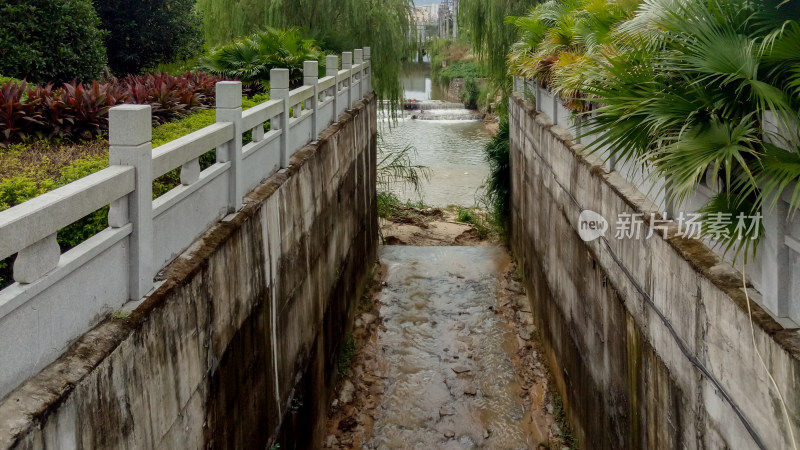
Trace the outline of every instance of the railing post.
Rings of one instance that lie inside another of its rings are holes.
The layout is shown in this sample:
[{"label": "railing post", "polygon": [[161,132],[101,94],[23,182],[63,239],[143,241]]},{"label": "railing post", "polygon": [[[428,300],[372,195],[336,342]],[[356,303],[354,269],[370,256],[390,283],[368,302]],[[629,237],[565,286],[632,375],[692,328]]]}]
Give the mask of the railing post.
[{"label": "railing post", "polygon": [[364,78],[368,80],[367,83],[367,87],[366,92],[368,93],[372,91],[371,84],[371,47],[364,47],[364,54],[363,52],[364,59],[367,63],[367,67],[363,74],[365,74]]},{"label": "railing post", "polygon": [[349,70],[350,72],[348,75],[348,88],[347,105],[345,109],[352,109],[353,101],[352,83],[353,79],[352,68],[352,59],[353,55],[352,52],[343,52],[342,57],[342,70]]},{"label": "railing post", "polygon": [[237,81],[223,81],[216,84],[216,121],[232,123],[234,128],[233,139],[217,149],[217,162],[231,162],[229,190],[229,212],[237,211],[242,205],[243,193],[242,165],[242,83]]},{"label": "railing post", "polygon": [[132,223],[132,233],[130,237],[129,260],[129,295],[132,300],[139,300],[151,290],[155,273],[153,258],[152,157],[152,130],[151,107],[147,105],[126,105],[113,107],[109,113],[109,164],[135,167],[135,190],[126,197],[113,202],[109,211],[109,225],[113,228],[120,227],[128,223]]},{"label": "railing post", "polygon": [[318,65],[318,61],[304,61],[303,73],[304,75],[304,86],[313,86],[313,95],[310,101],[310,108],[312,111],[312,129],[315,137],[319,135],[320,130],[318,130],[318,103],[319,99],[318,82],[318,73],[319,69]]},{"label": "railing post", "polygon": [[[288,102],[289,98],[289,70],[284,68],[270,70],[270,98],[274,100],[283,100],[283,112],[281,112],[278,126],[281,131],[280,139],[280,163],[282,169],[288,167],[290,158],[289,151],[290,146],[289,131],[289,106]],[[275,124],[271,122],[271,128],[276,129]]]},{"label": "railing post", "polygon": [[354,65],[358,67],[358,71],[356,75],[359,82],[358,85],[359,86],[356,101],[360,100],[364,96],[363,84],[364,80],[363,73],[363,49],[354,49]]},{"label": "railing post", "polygon": [[339,57],[335,55],[328,55],[326,58],[326,76],[334,76],[333,103],[333,122],[336,122],[338,120],[338,116],[339,106],[338,107],[339,97],[338,73],[339,67]]},{"label": "railing post", "polygon": [[786,218],[790,216],[788,204],[778,197],[775,208],[771,209],[766,206],[763,207],[763,219],[764,234],[760,244],[758,253],[761,259],[762,278],[761,285],[764,302],[773,313],[780,318],[789,316],[790,273],[789,247],[785,244],[788,224]]}]

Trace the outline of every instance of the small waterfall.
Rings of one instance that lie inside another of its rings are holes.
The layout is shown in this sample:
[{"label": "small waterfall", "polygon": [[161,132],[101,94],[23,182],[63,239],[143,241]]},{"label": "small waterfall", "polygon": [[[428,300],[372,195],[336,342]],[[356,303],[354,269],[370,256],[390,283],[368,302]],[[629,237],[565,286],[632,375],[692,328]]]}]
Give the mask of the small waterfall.
[{"label": "small waterfall", "polygon": [[[424,101],[411,101],[404,103],[402,111],[398,113],[399,118],[411,120],[438,120],[442,121],[453,120],[459,121],[464,120],[483,120],[484,115],[476,111],[467,109],[463,103],[457,103],[434,100],[426,100]],[[382,118],[386,118],[382,112]]]},{"label": "small waterfall", "polygon": [[449,110],[466,109],[464,103],[455,103],[442,101],[431,100],[427,101],[408,102],[404,104],[404,110],[411,111],[418,111],[422,110],[426,111],[431,110]]},{"label": "small waterfall", "polygon": [[434,110],[404,111],[404,117],[409,119],[424,120],[482,120],[485,116],[479,112],[466,109],[437,109]]}]

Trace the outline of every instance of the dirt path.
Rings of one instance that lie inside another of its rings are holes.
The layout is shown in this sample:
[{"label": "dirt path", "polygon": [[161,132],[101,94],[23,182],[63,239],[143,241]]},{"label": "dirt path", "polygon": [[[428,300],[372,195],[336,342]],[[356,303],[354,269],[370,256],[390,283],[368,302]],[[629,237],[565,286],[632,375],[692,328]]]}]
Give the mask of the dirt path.
[{"label": "dirt path", "polygon": [[565,447],[558,400],[551,392],[546,366],[536,339],[537,331],[521,283],[514,278],[515,267],[505,249],[480,239],[475,229],[443,217],[423,223],[383,223],[383,237],[409,243],[416,246],[382,246],[375,284],[362,303],[353,331],[355,352],[346,354],[351,363],[342,369],[342,376],[329,415],[325,448],[368,449],[532,449]]}]

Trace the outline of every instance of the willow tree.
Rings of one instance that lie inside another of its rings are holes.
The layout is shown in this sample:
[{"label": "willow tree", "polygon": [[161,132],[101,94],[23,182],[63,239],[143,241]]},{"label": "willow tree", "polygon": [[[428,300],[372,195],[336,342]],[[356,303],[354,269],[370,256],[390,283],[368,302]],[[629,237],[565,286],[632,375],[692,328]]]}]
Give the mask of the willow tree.
[{"label": "willow tree", "polygon": [[492,82],[499,87],[507,88],[509,79],[506,61],[506,57],[517,38],[517,30],[512,26],[506,23],[506,16],[512,16],[523,15],[533,6],[540,2],[536,0],[458,0],[458,17],[461,35],[469,39],[474,51],[485,66]]},{"label": "willow tree", "polygon": [[203,32],[206,43],[209,47],[225,44],[235,39],[263,30],[266,24],[266,10],[268,6],[268,0],[197,0],[197,9],[203,17]]},{"label": "willow tree", "polygon": [[408,55],[411,47],[410,31],[412,0],[270,0],[266,4],[267,23],[276,27],[300,27],[308,31],[328,49],[339,51],[367,46],[371,47],[372,68],[374,77],[373,88],[381,99],[398,100],[402,98],[402,92],[399,80],[402,60]]}]

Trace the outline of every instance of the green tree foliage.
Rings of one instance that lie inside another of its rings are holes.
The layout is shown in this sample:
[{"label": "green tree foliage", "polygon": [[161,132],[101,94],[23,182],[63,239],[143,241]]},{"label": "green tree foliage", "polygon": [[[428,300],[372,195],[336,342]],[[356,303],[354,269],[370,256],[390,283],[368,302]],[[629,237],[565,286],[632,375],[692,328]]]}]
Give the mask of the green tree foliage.
[{"label": "green tree foliage", "polygon": [[197,0],[197,8],[203,18],[202,30],[206,43],[212,46],[225,44],[233,40],[262,30],[267,23],[266,16],[268,0]]},{"label": "green tree foliage", "polygon": [[512,46],[508,59],[509,69],[513,74],[536,80],[549,87],[567,101],[567,105],[579,110],[589,105],[579,100],[588,81],[586,65],[590,65],[612,45],[615,37],[613,31],[618,24],[633,17],[641,0],[550,0],[536,6],[526,16],[506,18],[507,22],[514,25],[520,33],[520,40]]},{"label": "green tree foliage", "polygon": [[381,98],[398,100],[402,95],[399,79],[402,60],[409,54],[411,47],[409,32],[412,0],[198,0],[197,6],[204,19],[204,34],[208,43],[214,45],[224,44],[234,39],[262,30],[267,26],[283,29],[294,27],[300,28],[304,34],[320,43],[325,50],[337,53],[367,46],[372,47],[373,88]]},{"label": "green tree foliage", "polygon": [[199,52],[203,44],[201,29],[201,19],[195,8],[195,0],[94,0],[96,9],[101,19],[101,27],[108,31],[106,42],[109,65],[116,75],[137,74],[144,68],[153,66],[159,63],[188,57]]},{"label": "green tree foliage", "polygon": [[314,32],[318,39],[325,43],[328,49],[338,52],[369,46],[372,51],[373,88],[380,98],[398,100],[403,97],[399,79],[402,61],[409,53],[411,46],[409,34],[411,0],[270,0],[268,10],[268,19],[273,26],[279,27],[298,26]]},{"label": "green tree foliage", "polygon": [[98,27],[99,20],[90,0],[3,0],[0,4],[0,16],[3,20],[0,30],[0,74],[37,83],[60,82],[74,80],[89,81],[99,76],[106,62],[106,56],[103,44],[103,34]]},{"label": "green tree foliage", "polygon": [[279,30],[268,28],[267,30],[213,49],[209,54],[198,61],[198,68],[209,73],[241,80],[245,85],[252,87],[257,84],[261,84],[264,89],[268,86],[270,70],[274,68],[290,68],[290,78],[295,84],[302,80],[303,74],[302,70],[304,61],[309,60],[317,60],[324,64],[324,55],[314,41],[303,38],[297,29]]},{"label": "green tree foliage", "polygon": [[[592,146],[609,145],[617,159],[649,166],[669,187],[667,194],[677,205],[690,196],[704,179],[718,180],[722,191],[702,208],[705,214],[730,214],[736,224],[738,215],[750,216],[774,205],[778,193],[800,180],[800,138],[797,134],[800,112],[800,3],[775,0],[645,0],[629,21],[624,14],[612,15],[606,7],[588,14],[601,0],[553,2],[552,8],[534,10],[527,24],[516,23],[526,28],[522,45],[529,53],[515,56],[530,59],[519,67],[523,74],[533,74],[564,92],[574,88],[582,98],[601,105],[588,120],[588,131],[599,136]],[[559,77],[559,65],[568,65],[579,57],[580,77]],[[726,244],[748,256],[754,248],[755,241],[734,239]],[[800,182],[791,188],[792,210],[800,209]],[[783,132],[772,134],[764,119],[772,115]]]},{"label": "green tree foliage", "polygon": [[476,54],[486,67],[487,75],[495,86],[507,90],[510,86],[510,80],[506,64],[506,57],[512,45],[517,39],[517,32],[515,28],[505,23],[505,17],[521,15],[538,2],[537,0],[459,0],[458,17],[461,33],[468,38]]}]

